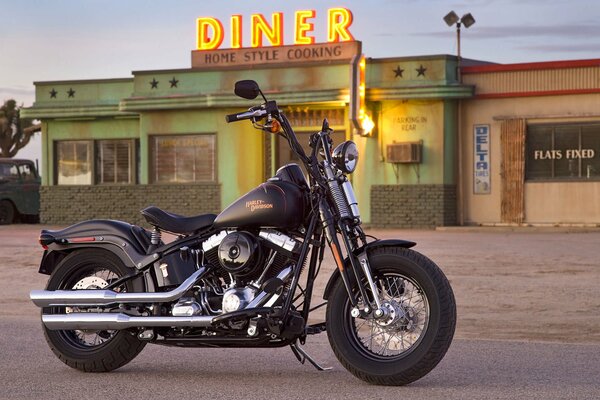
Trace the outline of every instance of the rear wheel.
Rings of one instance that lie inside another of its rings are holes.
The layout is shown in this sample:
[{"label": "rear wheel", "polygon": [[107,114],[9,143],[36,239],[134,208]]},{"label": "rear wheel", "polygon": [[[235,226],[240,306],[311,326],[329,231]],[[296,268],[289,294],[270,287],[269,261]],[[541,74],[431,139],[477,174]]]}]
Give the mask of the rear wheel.
[{"label": "rear wheel", "polygon": [[0,225],[2,225],[11,224],[14,220],[15,214],[15,210],[13,205],[10,201],[6,200],[2,200],[1,202],[0,200]]},{"label": "rear wheel", "polygon": [[[373,250],[369,255],[370,265],[385,313],[383,318],[353,316],[352,309],[346,290],[341,279],[337,282],[329,298],[327,310],[327,330],[330,343],[336,356],[343,366],[357,377],[370,383],[384,385],[404,385],[423,377],[439,363],[449,348],[455,330],[456,316],[455,302],[451,287],[441,270],[430,260],[417,252],[403,248],[382,247]],[[364,304],[363,299],[358,296],[359,303]]]},{"label": "rear wheel", "polygon": [[[59,359],[69,366],[87,372],[107,372],[123,366],[136,357],[145,346],[145,342],[140,341],[133,333],[127,331],[107,330],[96,331],[86,330],[49,330],[44,326],[45,337],[51,349]],[[53,272],[45,290],[71,290],[102,289],[129,272],[118,257],[108,251],[95,249],[83,249],[72,253],[63,259]],[[75,307],[52,307],[41,310],[46,314],[58,314],[76,312],[85,312]],[[111,289],[117,292],[124,292],[132,290],[131,284],[125,283]]]}]

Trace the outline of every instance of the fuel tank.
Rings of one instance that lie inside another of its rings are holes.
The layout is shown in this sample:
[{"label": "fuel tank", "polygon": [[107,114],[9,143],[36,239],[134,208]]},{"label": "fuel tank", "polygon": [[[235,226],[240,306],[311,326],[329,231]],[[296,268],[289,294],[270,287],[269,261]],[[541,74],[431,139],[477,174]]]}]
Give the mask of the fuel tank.
[{"label": "fuel tank", "polygon": [[[213,228],[242,227],[257,227],[292,228],[300,226],[304,220],[307,214],[306,210],[308,202],[307,194],[308,188],[305,181],[293,182],[290,175],[284,172],[296,169],[292,166],[285,166],[280,169],[275,177],[257,187],[238,199],[219,214],[213,224]],[[297,173],[293,175],[297,178]]]}]

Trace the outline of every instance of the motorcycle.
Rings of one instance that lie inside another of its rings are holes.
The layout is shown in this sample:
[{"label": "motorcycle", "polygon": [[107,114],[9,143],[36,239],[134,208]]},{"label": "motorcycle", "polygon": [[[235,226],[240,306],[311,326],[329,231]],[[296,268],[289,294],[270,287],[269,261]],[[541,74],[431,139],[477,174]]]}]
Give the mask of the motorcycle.
[{"label": "motorcycle", "polygon": [[[226,116],[227,123],[250,120],[255,128],[283,137],[305,167],[307,178],[298,164],[285,165],[271,178],[230,205],[218,215],[179,216],[152,206],[141,211],[152,230],[116,220],[88,220],[60,230],[42,230],[39,240],[44,249],[39,272],[50,276],[45,290],[31,290],[30,299],[40,308],[45,338],[55,355],[69,367],[88,372],[103,372],[117,369],[134,359],[148,343],[184,347],[290,347],[299,361],[324,370],[303,348],[308,336],[325,332],[338,361],[355,376],[374,385],[404,385],[423,377],[441,361],[452,342],[456,319],[455,299],[448,280],[434,262],[410,248],[417,243],[404,240],[379,240],[363,233],[357,200],[347,176],[355,170],[358,159],[357,146],[350,140],[333,147],[327,118],[323,122],[321,131],[310,136],[310,155],[305,153],[288,121],[275,102],[266,98],[255,81],[246,80],[235,83],[235,94],[250,101],[262,95],[263,103],[240,113]],[[328,246],[337,267],[327,283],[321,304],[311,307],[314,284]],[[307,324],[310,312],[327,305],[325,322]],[[161,234],[166,231],[178,237],[170,243],[164,243]]]}]

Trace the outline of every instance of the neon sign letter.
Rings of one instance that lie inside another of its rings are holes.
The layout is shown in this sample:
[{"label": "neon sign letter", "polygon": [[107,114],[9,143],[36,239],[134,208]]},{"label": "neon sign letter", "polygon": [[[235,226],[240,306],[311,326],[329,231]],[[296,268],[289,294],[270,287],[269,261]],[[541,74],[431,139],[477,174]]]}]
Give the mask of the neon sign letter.
[{"label": "neon sign letter", "polygon": [[252,14],[251,19],[251,47],[263,47],[263,33],[272,46],[279,46],[283,45],[283,13],[272,13],[272,22],[271,27],[267,22],[262,14]]},{"label": "neon sign letter", "polygon": [[316,14],[315,10],[303,10],[295,12],[295,35],[294,44],[300,45],[307,44],[312,44],[316,42],[314,36],[307,36],[307,32],[312,32],[314,29],[314,24],[305,20],[310,18],[314,18]]},{"label": "neon sign letter", "polygon": [[[202,17],[197,19],[197,50],[211,50],[219,48],[223,40],[223,27],[221,23],[218,19],[210,17]],[[208,33],[212,29],[212,36]]]},{"label": "neon sign letter", "polygon": [[328,42],[350,41],[354,39],[348,29],[353,21],[353,16],[350,10],[343,8],[333,8],[328,10]]}]

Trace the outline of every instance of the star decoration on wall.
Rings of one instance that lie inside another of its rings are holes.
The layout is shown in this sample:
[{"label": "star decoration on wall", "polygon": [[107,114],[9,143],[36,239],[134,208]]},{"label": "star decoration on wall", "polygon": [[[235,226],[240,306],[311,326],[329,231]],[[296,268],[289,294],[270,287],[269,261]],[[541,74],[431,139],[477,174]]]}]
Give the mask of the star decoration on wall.
[{"label": "star decoration on wall", "polygon": [[416,70],[418,74],[417,73],[417,77],[420,76],[421,76],[425,77],[425,73],[427,69],[428,68],[424,68],[421,64],[420,67],[417,69]]},{"label": "star decoration on wall", "polygon": [[154,77],[153,79],[150,83],[151,87],[151,89],[157,89],[158,87],[159,80],[158,82]]},{"label": "star decoration on wall", "polygon": [[177,88],[178,86],[178,84],[179,80],[178,80],[174,77],[173,76],[172,80],[169,81],[171,89],[172,88]]},{"label": "star decoration on wall", "polygon": [[403,76],[404,69],[400,68],[399,64],[396,69],[392,71],[395,73],[395,78],[399,77],[402,78]]},{"label": "star decoration on wall", "polygon": [[70,88],[67,93],[68,93],[68,97],[70,98],[74,98],[74,96],[76,92],[77,91],[75,91],[71,88]]},{"label": "star decoration on wall", "polygon": [[50,94],[50,98],[56,98],[57,92],[54,88],[48,93]]}]

